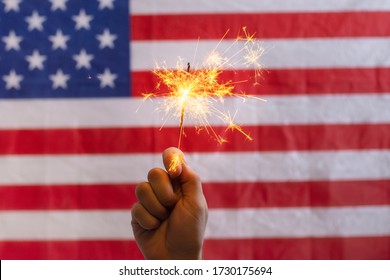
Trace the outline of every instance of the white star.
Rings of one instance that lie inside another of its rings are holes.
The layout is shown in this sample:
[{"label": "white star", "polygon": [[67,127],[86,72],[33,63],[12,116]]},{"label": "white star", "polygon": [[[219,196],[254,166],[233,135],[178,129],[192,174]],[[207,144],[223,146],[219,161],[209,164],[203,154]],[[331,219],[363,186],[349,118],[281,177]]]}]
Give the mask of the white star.
[{"label": "white star", "polygon": [[82,49],[78,55],[74,55],[73,58],[77,63],[76,68],[79,69],[83,67],[84,67],[87,69],[89,69],[91,66],[91,60],[95,57],[92,55],[90,55],[86,53],[85,49]]},{"label": "white star", "polygon": [[23,76],[21,75],[16,74],[15,70],[11,70],[9,74],[10,75],[5,75],[4,74],[3,79],[6,83],[6,89],[8,90],[13,88],[18,89],[20,89],[20,83],[23,79]]},{"label": "white star", "polygon": [[26,56],[26,59],[29,63],[29,69],[32,70],[36,68],[41,70],[45,67],[43,67],[43,62],[46,60],[46,56],[40,54],[38,50],[34,50],[32,54],[33,55],[30,55]]},{"label": "white star", "polygon": [[2,0],[3,4],[5,5],[4,10],[6,12],[8,12],[12,10],[16,12],[20,11],[19,10],[19,4],[23,1],[21,0]]},{"label": "white star", "polygon": [[70,78],[70,75],[64,74],[62,70],[60,69],[58,69],[55,75],[50,75],[50,81],[51,79],[53,83],[52,86],[53,89],[56,89],[60,87],[64,89],[68,88],[67,87],[67,82]]},{"label": "white star", "polygon": [[102,74],[98,74],[97,77],[100,81],[100,88],[104,88],[104,87],[108,86],[112,88],[116,87],[115,86],[114,81],[117,77],[117,75],[112,73],[111,72],[110,70],[106,68]]},{"label": "white star", "polygon": [[66,11],[66,2],[69,0],[48,0],[51,2],[52,6],[51,5],[51,10],[54,11],[58,9],[65,11]]},{"label": "white star", "polygon": [[86,14],[84,9],[82,9],[77,16],[72,16],[72,18],[76,23],[76,27],[75,25],[76,30],[80,30],[78,29],[84,28],[88,30],[90,29],[90,22],[93,18],[94,17]]},{"label": "white star", "polygon": [[115,1],[113,0],[98,0],[99,2],[99,9],[101,10],[105,8],[112,9],[114,8],[113,2]]},{"label": "white star", "polygon": [[12,29],[9,33],[9,35],[7,36],[2,37],[2,40],[6,45],[5,49],[8,51],[12,49],[19,50],[20,50],[20,42],[24,39],[20,36],[16,36],[15,32]]},{"label": "white star", "polygon": [[106,28],[102,34],[96,36],[98,41],[100,41],[99,48],[101,49],[106,47],[110,48],[114,48],[114,39],[115,41],[117,37],[115,34],[111,34],[109,30]]},{"label": "white star", "polygon": [[68,48],[67,47],[66,42],[69,40],[69,36],[63,34],[61,30],[57,30],[55,35],[49,36],[49,39],[52,43],[52,49],[56,49],[60,48],[64,50]]},{"label": "white star", "polygon": [[45,16],[41,16],[36,12],[38,11],[33,11],[32,15],[30,17],[26,17],[26,20],[28,24],[28,30],[31,31],[35,29],[42,31],[43,29],[43,22],[46,21],[46,17]]}]

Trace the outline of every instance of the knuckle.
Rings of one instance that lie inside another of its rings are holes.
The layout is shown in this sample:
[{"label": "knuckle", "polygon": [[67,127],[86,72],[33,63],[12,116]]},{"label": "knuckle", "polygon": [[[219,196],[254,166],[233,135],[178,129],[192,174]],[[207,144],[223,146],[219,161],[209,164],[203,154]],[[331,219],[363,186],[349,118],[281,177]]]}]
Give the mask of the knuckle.
[{"label": "knuckle", "polygon": [[149,183],[145,182],[142,182],[138,184],[135,189],[135,194],[138,199],[142,199],[140,198],[147,196],[150,192],[150,187]]},{"label": "knuckle", "polygon": [[159,177],[160,179],[162,175],[165,171],[159,168],[155,168],[151,169],[148,173],[148,181],[151,182],[158,180],[159,180]]},{"label": "knuckle", "polygon": [[138,202],[134,204],[131,209],[131,213],[134,218],[136,218],[141,214],[142,210],[142,207]]}]

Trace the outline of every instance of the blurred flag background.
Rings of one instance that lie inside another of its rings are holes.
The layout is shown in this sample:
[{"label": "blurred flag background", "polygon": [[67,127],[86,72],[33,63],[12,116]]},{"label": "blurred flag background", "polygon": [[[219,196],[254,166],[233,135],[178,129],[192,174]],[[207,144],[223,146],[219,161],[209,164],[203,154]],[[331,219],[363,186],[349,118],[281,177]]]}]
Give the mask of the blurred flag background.
[{"label": "blurred flag background", "polygon": [[[201,59],[217,45],[225,32],[230,31],[219,46],[223,51],[234,41],[243,26],[261,42],[266,51],[260,61],[265,67],[258,85],[248,82],[237,84],[236,90],[266,98],[267,102],[252,101],[244,103],[233,98],[226,99],[226,106],[237,111],[235,120],[255,139],[249,142],[240,134],[227,132],[218,120],[209,120],[216,131],[224,134],[230,142],[220,145],[205,132],[197,134],[192,122],[186,122],[182,148],[190,165],[201,175],[209,209],[209,219],[204,247],[204,259],[390,259],[390,1],[310,0],[93,0],[86,1],[64,0],[0,0],[0,259],[138,259],[143,258],[133,239],[130,224],[130,209],[135,200],[134,185],[144,180],[149,169],[161,165],[161,153],[165,148],[178,145],[178,120],[168,119],[163,129],[161,116],[155,111],[158,101],[143,102],[141,94],[155,90],[156,80],[151,71],[158,62],[174,68],[179,57],[192,62],[194,68],[201,67]],[[243,81],[253,76],[253,70],[243,65],[235,65],[234,69],[226,69],[222,75],[224,80]]]}]

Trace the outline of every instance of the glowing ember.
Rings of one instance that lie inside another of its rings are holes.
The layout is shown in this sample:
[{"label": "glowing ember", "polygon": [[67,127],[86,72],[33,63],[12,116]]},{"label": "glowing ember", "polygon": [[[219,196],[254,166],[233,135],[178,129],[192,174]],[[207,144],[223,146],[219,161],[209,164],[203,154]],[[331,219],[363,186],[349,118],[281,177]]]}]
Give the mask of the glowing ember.
[{"label": "glowing ember", "polygon": [[[234,85],[239,82],[227,81],[221,81],[220,76],[226,66],[232,67],[237,63],[248,66],[252,66],[254,69],[255,82],[261,73],[261,65],[259,61],[264,51],[263,47],[254,39],[254,34],[250,35],[244,26],[243,30],[243,36],[239,35],[229,48],[241,41],[244,41],[243,47],[230,58],[223,57],[227,50],[221,53],[217,50],[218,46],[209,53],[200,69],[191,69],[190,63],[184,64],[179,60],[176,69],[170,69],[163,67],[158,67],[152,72],[160,79],[155,89],[160,90],[161,84],[167,88],[167,92],[158,95],[164,97],[160,105],[160,110],[164,112],[166,117],[173,117],[180,120],[179,128],[180,127],[178,147],[180,149],[183,134],[184,134],[184,121],[185,117],[194,120],[197,129],[205,129],[209,134],[211,133],[219,143],[228,141],[215,132],[208,121],[211,116],[215,116],[221,120],[227,125],[227,129],[238,131],[248,140],[252,140],[248,133],[244,132],[240,126],[234,123],[230,113],[223,112],[216,107],[217,103],[223,104],[224,98],[229,97],[253,98],[263,100],[243,93],[234,93]],[[148,93],[143,96],[147,99],[157,96],[154,94]],[[220,41],[221,42],[227,34],[228,30]],[[174,164],[171,168],[175,168]]]},{"label": "glowing ember", "polygon": [[175,153],[172,158],[170,162],[170,164],[168,170],[170,172],[176,173],[177,170],[180,164],[183,163],[184,159],[183,158],[183,154],[179,153]]}]

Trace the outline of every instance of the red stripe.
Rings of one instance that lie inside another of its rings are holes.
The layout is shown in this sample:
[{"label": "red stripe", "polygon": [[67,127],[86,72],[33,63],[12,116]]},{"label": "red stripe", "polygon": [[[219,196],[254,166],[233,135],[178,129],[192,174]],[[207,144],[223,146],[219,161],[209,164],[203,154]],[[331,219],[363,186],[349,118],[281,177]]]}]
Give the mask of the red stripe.
[{"label": "red stripe", "polygon": [[390,205],[390,180],[362,181],[323,181],[301,182],[258,182],[224,183],[204,183],[203,188],[208,204],[209,208],[254,208],[277,207],[328,207],[351,206],[374,205]]},{"label": "red stripe", "polygon": [[362,37],[371,36],[373,37],[390,35],[390,12],[356,12],[312,13],[280,13],[246,14],[190,14],[168,15],[136,15],[130,16],[130,38],[133,40],[175,40],[198,39],[218,39],[222,38],[226,31],[231,29],[226,38],[234,39],[241,33],[241,28],[245,25],[250,34],[254,33],[257,38],[267,39],[274,38],[353,37]]},{"label": "red stripe", "polygon": [[[106,260],[125,259],[143,259],[142,255],[134,241],[102,240],[93,240],[89,241],[26,241],[22,242],[6,241],[0,241],[0,259],[19,260],[43,260],[47,259],[62,260],[95,260],[102,259]],[[132,229],[129,225],[129,231]]]},{"label": "red stripe", "polygon": [[85,210],[98,209],[130,209],[132,205],[136,202],[134,191],[135,185],[114,184],[110,185],[58,185],[44,186],[40,185],[20,186],[0,186],[0,210],[66,210],[81,209]]},{"label": "red stripe", "polygon": [[[247,239],[205,240],[203,253],[204,259],[269,259],[269,260],[280,259],[390,259],[390,236],[384,236],[382,237],[327,238],[302,238],[280,239]],[[122,259],[126,260],[133,259],[143,259],[142,255],[134,241],[120,241],[95,240],[91,241],[52,241],[48,242],[38,241],[28,241],[22,242],[4,241],[0,242],[0,259],[22,259],[26,260],[47,259],[65,259],[69,260],[86,259]]]},{"label": "red stripe", "polygon": [[[337,69],[272,69],[264,70],[261,78],[258,78],[259,85],[254,86],[254,71],[249,70],[225,71],[221,73],[221,79],[227,81],[248,81],[235,84],[235,92],[243,92],[254,95],[293,94],[305,94],[360,93],[390,93],[390,68],[339,68]],[[144,93],[157,93],[164,92],[165,88],[161,87],[161,91],[156,91],[155,86],[158,81],[155,75],[150,71],[131,72],[132,88],[132,96],[140,96]]]},{"label": "red stripe", "polygon": [[[371,181],[324,181],[302,182],[251,182],[229,183],[203,183],[203,189],[210,209],[221,208],[255,208],[278,207],[326,207],[376,205],[390,205],[390,180],[373,180]],[[83,210],[104,209],[130,209],[136,199],[134,193],[135,185],[83,185],[29,186],[0,186],[0,210],[72,210],[79,209]]]},{"label": "red stripe", "polygon": [[[284,151],[297,150],[301,151],[357,149],[390,149],[390,124],[356,124],[354,125],[289,125],[279,126],[273,125],[251,126],[242,126],[243,130],[251,135],[254,140],[250,141],[237,131],[226,131],[226,127],[213,127],[216,133],[226,138],[229,142],[220,144],[214,139],[212,134],[204,131],[200,132],[193,127],[187,127],[184,131],[186,136],[181,143],[183,151],[202,152],[263,151]],[[80,129],[15,130],[0,130],[0,154],[6,155],[17,154],[96,154],[141,153],[160,152],[168,147],[177,145],[179,129],[175,127],[165,127],[161,130],[157,128],[148,127],[144,128],[114,128]]]},{"label": "red stripe", "polygon": [[272,260],[276,259],[299,259],[297,260],[309,259],[390,259],[390,236],[382,237],[326,238],[269,239],[217,240],[206,240],[204,246],[204,259],[268,259]]}]

